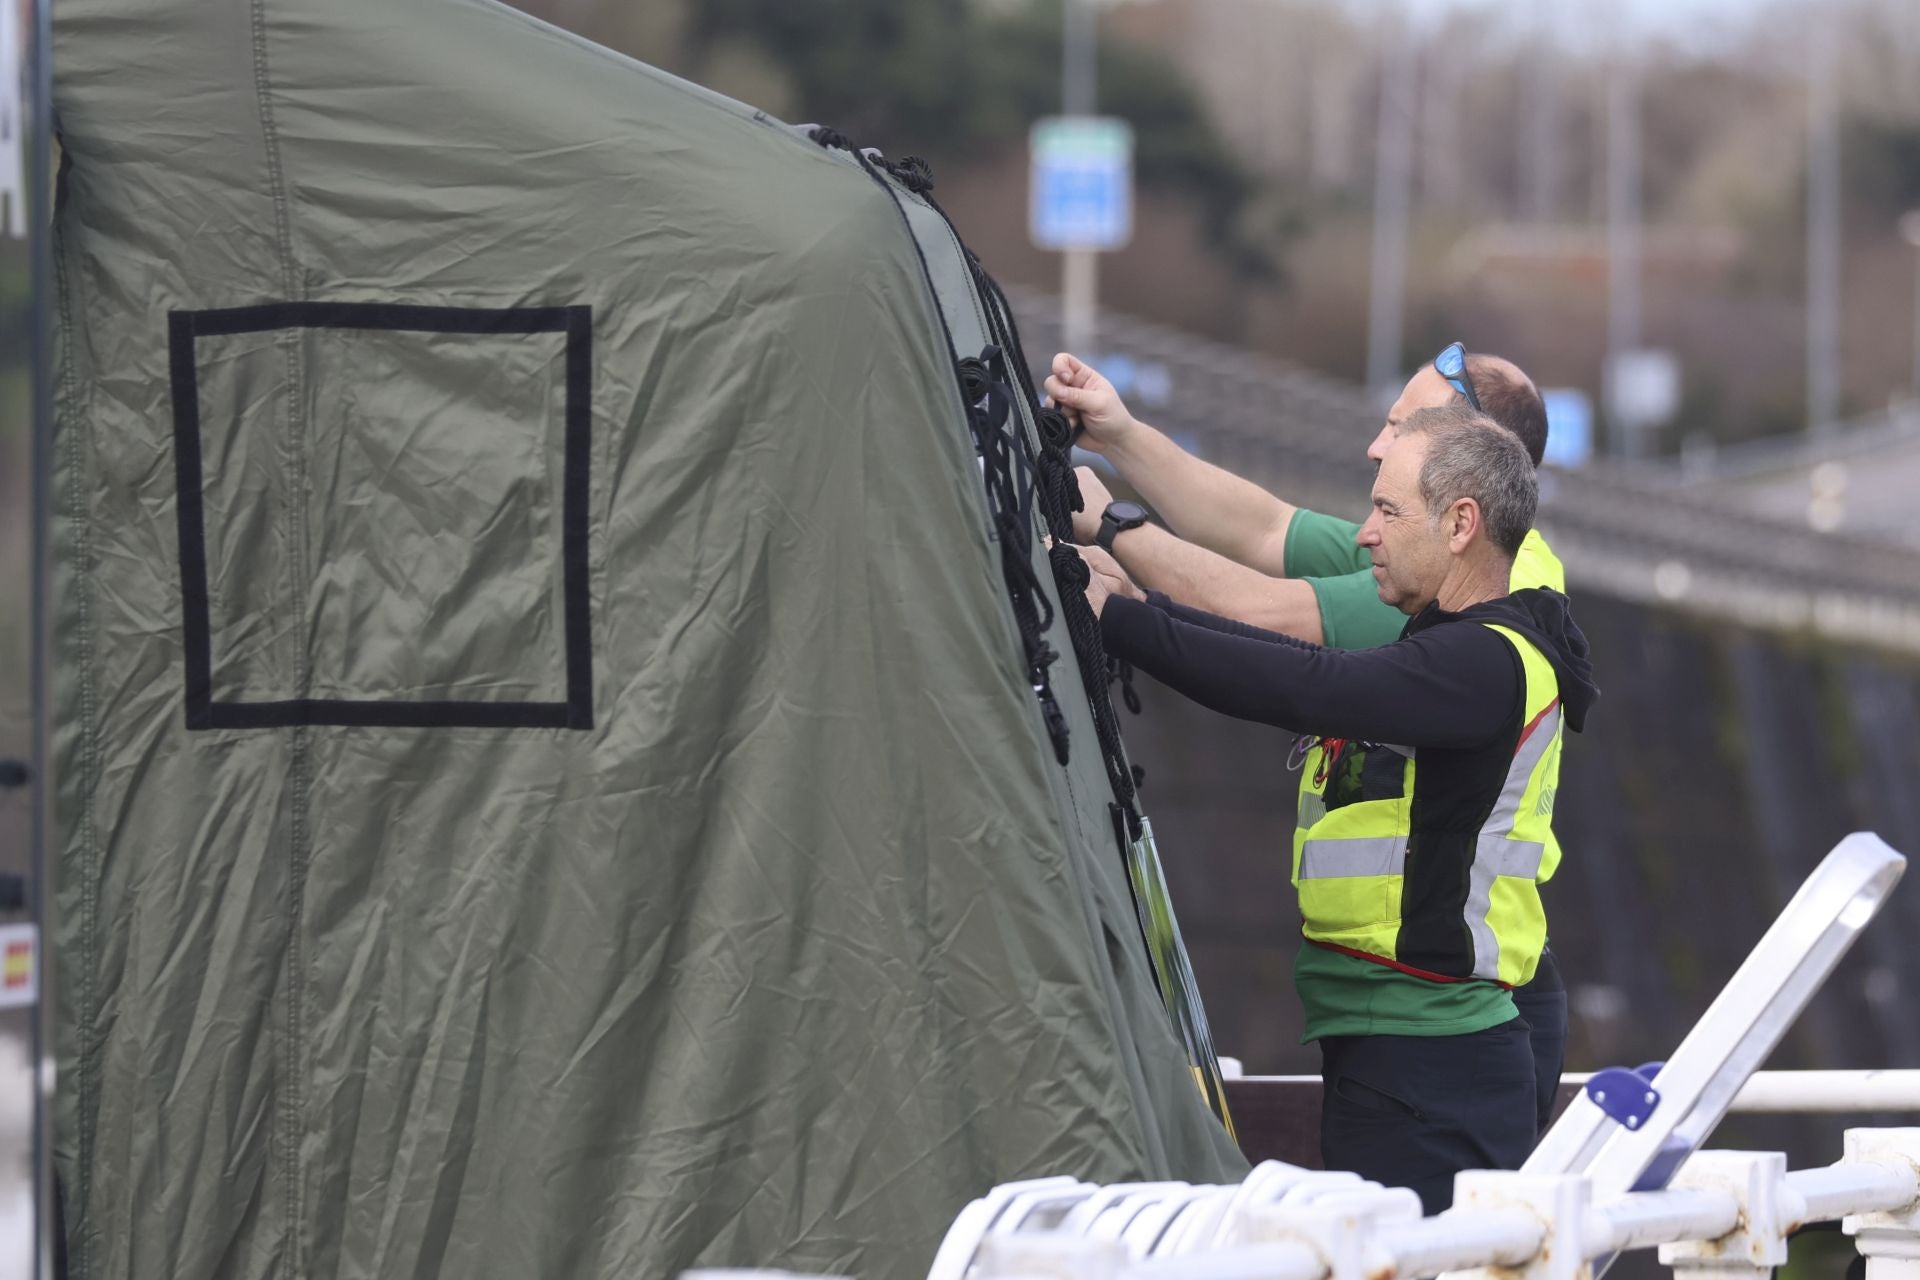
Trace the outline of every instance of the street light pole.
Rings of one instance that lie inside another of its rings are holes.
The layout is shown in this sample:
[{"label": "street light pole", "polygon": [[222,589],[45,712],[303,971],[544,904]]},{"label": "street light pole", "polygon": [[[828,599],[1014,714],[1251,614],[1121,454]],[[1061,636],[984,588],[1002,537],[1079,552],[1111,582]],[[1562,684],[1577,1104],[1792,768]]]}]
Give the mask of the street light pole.
[{"label": "street light pole", "polygon": [[1368,330],[1367,383],[1372,392],[1385,395],[1400,381],[1413,162],[1415,94],[1418,55],[1407,12],[1398,4],[1383,5],[1382,78],[1377,136]]},{"label": "street light pole", "polygon": [[1525,109],[1521,112],[1518,195],[1522,221],[1538,227],[1551,223],[1556,215],[1559,186],[1560,71],[1557,65],[1559,12],[1555,0],[1530,0],[1533,27],[1528,46],[1531,54],[1524,72]]},{"label": "street light pole", "polygon": [[1809,62],[1807,202],[1807,414],[1809,431],[1830,426],[1839,416],[1841,405],[1840,359],[1841,297],[1841,181],[1835,65],[1836,55],[1834,23],[1815,21],[1807,32]]},{"label": "street light pole", "polygon": [[1604,388],[1610,449],[1615,457],[1628,457],[1641,449],[1640,423],[1628,421],[1616,383],[1626,355],[1641,346],[1641,290],[1642,268],[1638,74],[1633,50],[1616,45],[1607,70],[1606,132],[1607,272],[1607,364]]},{"label": "street light pole", "polygon": [[1915,402],[1920,402],[1920,208],[1904,214],[1899,223],[1899,230],[1905,242],[1916,250],[1915,265],[1915,293],[1912,337],[1913,347],[1913,361],[1909,394]]},{"label": "street light pole", "polygon": [[[1091,116],[1097,102],[1096,23],[1092,0],[1063,0],[1062,107],[1067,117]],[[1066,349],[1084,356],[1092,355],[1097,310],[1098,262],[1096,250],[1072,248],[1062,251],[1062,335]]]}]

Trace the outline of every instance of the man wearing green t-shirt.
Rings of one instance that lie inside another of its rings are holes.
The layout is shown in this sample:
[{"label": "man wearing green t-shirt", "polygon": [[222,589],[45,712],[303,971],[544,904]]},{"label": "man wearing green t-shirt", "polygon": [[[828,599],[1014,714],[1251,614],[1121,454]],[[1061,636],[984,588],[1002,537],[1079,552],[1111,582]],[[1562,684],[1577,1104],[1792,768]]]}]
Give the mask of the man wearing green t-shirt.
[{"label": "man wearing green t-shirt", "polygon": [[[1078,471],[1085,510],[1075,515],[1076,539],[1107,549],[1135,583],[1184,605],[1334,648],[1363,649],[1397,641],[1407,618],[1380,599],[1368,550],[1356,542],[1360,525],[1297,506],[1184,450],[1165,434],[1133,417],[1108,381],[1083,361],[1063,352],[1055,357],[1045,391],[1084,428],[1079,444],[1103,455],[1179,535],[1153,524],[1133,504],[1116,503],[1091,469]],[[1543,1129],[1550,1117],[1563,1060],[1567,1026],[1567,995],[1550,951],[1543,954],[1533,980],[1511,993],[1486,982],[1442,986],[1329,951],[1307,947],[1296,964],[1296,982],[1306,1015],[1306,1038],[1376,1034],[1454,1034],[1499,1025],[1519,1013],[1531,1028],[1536,1080],[1536,1123]],[[1537,467],[1548,434],[1544,405],[1531,379],[1509,360],[1465,351],[1457,342],[1419,370],[1408,382],[1365,452],[1378,465],[1394,442],[1400,422],[1421,409],[1468,404],[1517,437]],[[1537,530],[1531,530],[1513,561],[1511,588],[1547,587],[1564,592],[1564,571]]]}]

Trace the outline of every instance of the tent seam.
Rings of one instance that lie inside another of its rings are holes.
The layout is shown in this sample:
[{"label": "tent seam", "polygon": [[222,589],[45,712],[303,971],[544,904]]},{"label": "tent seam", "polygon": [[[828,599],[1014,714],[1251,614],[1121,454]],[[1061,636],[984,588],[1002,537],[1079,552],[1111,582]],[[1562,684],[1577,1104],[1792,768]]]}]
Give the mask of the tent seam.
[{"label": "tent seam", "polygon": [[289,211],[276,127],[271,106],[271,87],[269,81],[264,0],[250,0],[251,35],[254,86],[275,218],[275,239],[283,292],[290,301],[294,299],[296,288]]},{"label": "tent seam", "polygon": [[[279,1058],[279,1126],[287,1240],[286,1273],[295,1280],[305,1275],[306,1254],[299,1170],[303,1073],[302,952],[299,940],[309,833],[306,790],[310,784],[307,729],[298,726],[290,736],[288,778],[290,795],[284,973],[286,1005]],[[272,106],[264,0],[249,0],[254,87],[274,213],[276,253],[284,298],[289,302],[302,300],[292,243],[290,208]],[[288,504],[294,599],[297,603],[308,578],[309,550],[305,517],[307,476],[304,464],[299,332],[293,329],[285,336],[288,418],[286,439],[290,500]],[[311,691],[310,657],[304,638],[298,638],[295,656],[296,687],[303,698]]]}]

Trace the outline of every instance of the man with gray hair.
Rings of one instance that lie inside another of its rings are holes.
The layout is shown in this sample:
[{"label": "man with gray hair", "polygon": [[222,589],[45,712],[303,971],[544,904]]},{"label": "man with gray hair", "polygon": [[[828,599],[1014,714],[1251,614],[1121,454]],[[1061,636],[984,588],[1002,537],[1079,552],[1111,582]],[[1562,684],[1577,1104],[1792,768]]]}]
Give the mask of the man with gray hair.
[{"label": "man with gray hair", "polygon": [[[1065,352],[1055,355],[1045,387],[1084,431],[1080,443],[1103,456],[1121,477],[1156,507],[1164,528],[1149,521],[1146,509],[1132,502],[1115,503],[1097,474],[1084,466],[1077,473],[1085,509],[1074,516],[1076,540],[1109,551],[1132,582],[1165,592],[1177,602],[1333,648],[1360,649],[1394,642],[1406,618],[1380,600],[1367,551],[1357,545],[1358,524],[1306,509],[1189,453],[1164,433],[1135,418],[1100,371]],[[1471,406],[1514,435],[1538,466],[1549,434],[1544,403],[1529,376],[1511,361],[1452,342],[1411,375],[1364,452],[1376,464],[1384,458],[1407,417],[1423,407]],[[1543,1130],[1553,1115],[1568,1029],[1567,995],[1550,946],[1545,949],[1533,979],[1511,996],[1530,1028],[1536,1068],[1536,1115]],[[1536,529],[1516,554],[1509,587],[1566,589],[1563,566]]]},{"label": "man with gray hair", "polygon": [[1464,405],[1423,409],[1406,418],[1374,481],[1371,514],[1359,531],[1380,599],[1410,617],[1399,642],[1365,650],[1334,650],[1174,604],[1162,594],[1122,595],[1122,580],[1097,572],[1088,587],[1109,651],[1211,709],[1304,734],[1294,749],[1304,780],[1293,842],[1293,874],[1306,938],[1294,968],[1309,1041],[1319,1041],[1323,1058],[1322,1154],[1329,1167],[1416,1189],[1429,1213],[1451,1204],[1453,1174],[1465,1168],[1518,1168],[1536,1139],[1533,1053],[1509,992],[1532,977],[1546,938],[1537,885],[1560,860],[1551,825],[1564,725],[1578,731],[1596,695],[1586,648],[1563,594],[1548,588],[1509,589],[1513,559],[1532,524],[1538,489],[1532,461],[1515,437]]}]

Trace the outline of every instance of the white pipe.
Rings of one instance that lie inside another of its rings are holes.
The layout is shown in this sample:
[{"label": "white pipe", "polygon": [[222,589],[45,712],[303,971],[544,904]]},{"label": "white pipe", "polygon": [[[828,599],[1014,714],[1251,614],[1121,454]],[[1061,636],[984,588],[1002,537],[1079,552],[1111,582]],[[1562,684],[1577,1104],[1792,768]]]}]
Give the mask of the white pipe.
[{"label": "white pipe", "polygon": [[1827,1221],[1850,1215],[1903,1208],[1920,1196],[1920,1179],[1911,1168],[1903,1169],[1890,1165],[1854,1164],[1788,1172],[1786,1176],[1787,1187],[1804,1199],[1804,1222]]},{"label": "white pipe", "polygon": [[1703,1190],[1670,1190],[1635,1193],[1596,1207],[1592,1241],[1610,1253],[1684,1241],[1717,1239],[1733,1230],[1740,1220],[1740,1205],[1735,1197],[1723,1192]]},{"label": "white pipe", "polygon": [[[1900,1112],[1920,1114],[1920,1070],[1884,1070],[1762,1071],[1753,1074],[1732,1103],[1731,1112],[1754,1114],[1858,1114]],[[1319,1076],[1245,1076],[1246,1081],[1318,1085]],[[1562,1077],[1563,1084],[1584,1086],[1591,1077],[1586,1073],[1568,1073]]]},{"label": "white pipe", "polygon": [[1120,1280],[1322,1280],[1328,1270],[1326,1264],[1317,1252],[1306,1245],[1288,1242],[1248,1246],[1142,1262],[1124,1271]]},{"label": "white pipe", "polygon": [[[1765,1071],[1753,1073],[1737,1095],[1729,1110],[1749,1114],[1855,1114],[1879,1112],[1920,1112],[1920,1070],[1825,1070],[1817,1071]],[[1585,1086],[1591,1075],[1571,1072],[1562,1077],[1563,1084]]]},{"label": "white pipe", "polygon": [[1535,1215],[1520,1209],[1491,1209],[1479,1211],[1453,1210],[1419,1221],[1386,1225],[1378,1229],[1377,1241],[1396,1260],[1398,1275],[1430,1276],[1452,1271],[1496,1266],[1517,1267],[1531,1260],[1545,1241],[1545,1227]]},{"label": "white pipe", "polygon": [[1920,1112],[1920,1070],[1878,1070],[1844,1071],[1762,1071],[1751,1077],[1736,1099],[1733,1109],[1742,1112],[1847,1114],[1892,1111]]}]

